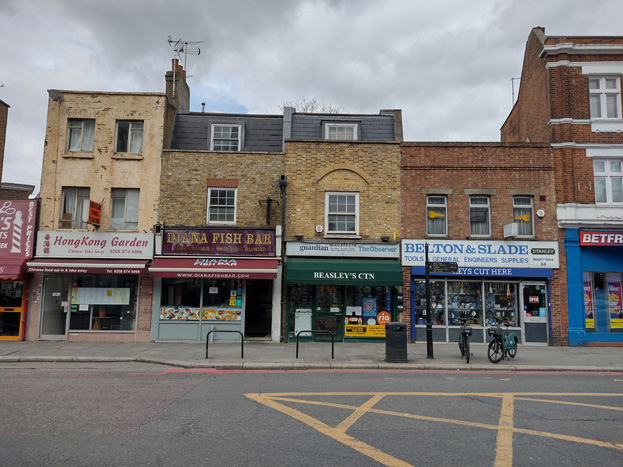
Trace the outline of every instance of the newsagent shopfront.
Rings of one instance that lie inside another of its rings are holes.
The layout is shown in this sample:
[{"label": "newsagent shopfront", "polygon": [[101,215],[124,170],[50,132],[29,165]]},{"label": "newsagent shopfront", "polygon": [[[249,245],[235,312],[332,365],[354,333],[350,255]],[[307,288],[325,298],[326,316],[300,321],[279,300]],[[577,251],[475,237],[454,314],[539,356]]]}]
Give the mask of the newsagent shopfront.
[{"label": "newsagent shopfront", "polygon": [[153,254],[153,235],[136,233],[51,231],[39,231],[35,259],[27,263],[27,270],[34,275],[33,285],[34,289],[29,324],[29,339],[81,341],[133,342],[149,340],[149,336],[137,334],[139,318],[149,324],[150,294],[140,294],[146,279],[146,267]]},{"label": "newsagent shopfront", "polygon": [[281,269],[275,254],[277,250],[275,229],[240,229],[174,228],[163,230],[161,248],[149,269],[150,276],[154,278],[154,300],[152,316],[152,340],[181,342],[206,340],[209,336],[210,341],[240,341],[241,337],[280,340],[280,287],[275,285]]},{"label": "newsagent shopfront", "polygon": [[26,262],[33,256],[37,205],[36,200],[0,200],[0,340],[24,340],[26,326],[27,306],[27,291],[29,287],[29,278],[26,272]]},{"label": "newsagent shopfront", "polygon": [[[364,340],[385,340],[385,323],[397,320],[397,315],[402,305],[402,272],[399,260],[400,245],[387,243],[287,242],[286,247],[287,254],[286,275],[287,292],[286,309],[287,339],[306,338],[318,341],[331,340],[329,332],[333,334],[335,341]],[[326,331],[313,333],[303,331]]]},{"label": "newsagent shopfront", "polygon": [[473,327],[472,342],[486,342],[488,338],[486,329],[496,325],[497,321],[510,322],[510,329],[519,334],[521,344],[546,345],[550,342],[551,315],[549,291],[554,269],[559,268],[558,247],[557,242],[519,241],[460,241],[420,239],[421,240],[402,240],[402,265],[411,268],[410,320],[412,341],[426,341],[426,308],[425,251],[428,243],[429,262],[458,263],[458,272],[429,273],[431,321],[433,325],[433,341],[453,342],[458,340],[462,321]]},{"label": "newsagent shopfront", "polygon": [[569,346],[575,346],[596,343],[623,343],[623,230],[589,230],[567,229],[564,241],[567,259],[569,306]]}]

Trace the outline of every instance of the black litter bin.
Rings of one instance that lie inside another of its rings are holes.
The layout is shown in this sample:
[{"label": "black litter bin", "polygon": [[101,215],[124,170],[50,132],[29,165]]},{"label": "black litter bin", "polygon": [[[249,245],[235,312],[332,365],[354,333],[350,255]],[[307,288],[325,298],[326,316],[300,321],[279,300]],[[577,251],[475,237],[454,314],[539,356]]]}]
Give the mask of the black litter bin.
[{"label": "black litter bin", "polygon": [[406,323],[398,322],[390,322],[385,324],[386,352],[386,362],[407,362],[407,333],[406,331],[407,327]]}]

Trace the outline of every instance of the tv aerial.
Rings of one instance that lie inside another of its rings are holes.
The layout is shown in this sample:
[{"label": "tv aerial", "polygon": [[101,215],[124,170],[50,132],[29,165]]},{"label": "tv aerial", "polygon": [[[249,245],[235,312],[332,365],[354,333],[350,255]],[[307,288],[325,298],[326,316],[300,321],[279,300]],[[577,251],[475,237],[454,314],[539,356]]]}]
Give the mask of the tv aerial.
[{"label": "tv aerial", "polygon": [[203,41],[186,41],[181,39],[175,40],[169,35],[167,40],[170,46],[173,47],[175,53],[180,60],[182,59],[181,55],[183,52],[184,56],[183,62],[185,70],[187,70],[187,54],[196,55],[200,55],[200,48],[195,45],[203,43]]}]

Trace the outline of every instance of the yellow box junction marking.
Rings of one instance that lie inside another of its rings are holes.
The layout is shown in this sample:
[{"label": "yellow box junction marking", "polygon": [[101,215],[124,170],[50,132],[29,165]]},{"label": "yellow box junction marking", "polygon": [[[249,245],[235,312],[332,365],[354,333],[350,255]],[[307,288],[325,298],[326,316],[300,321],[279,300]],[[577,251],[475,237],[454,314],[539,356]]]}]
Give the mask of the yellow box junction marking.
[{"label": "yellow box junction marking", "polygon": [[[558,400],[551,400],[544,397],[578,397],[623,398],[623,394],[601,393],[456,393],[410,392],[391,393],[379,392],[328,392],[324,393],[299,393],[245,394],[248,398],[279,411],[315,429],[325,435],[388,467],[406,467],[411,465],[347,434],[348,429],[364,416],[369,413],[388,415],[417,420],[450,424],[497,431],[494,467],[512,467],[513,451],[513,437],[515,433],[556,439],[571,442],[618,450],[623,450],[623,443],[616,444],[592,439],[514,427],[514,406],[516,400],[587,407],[606,410],[623,411],[623,407],[609,406]],[[499,421],[497,425],[439,417],[435,417],[378,409],[374,408],[383,398],[389,396],[482,397],[500,399],[501,403]],[[353,410],[350,414],[334,428],[300,411],[284,405],[285,402]],[[318,396],[323,397],[348,396],[369,396],[361,405],[344,404],[305,399]]]}]

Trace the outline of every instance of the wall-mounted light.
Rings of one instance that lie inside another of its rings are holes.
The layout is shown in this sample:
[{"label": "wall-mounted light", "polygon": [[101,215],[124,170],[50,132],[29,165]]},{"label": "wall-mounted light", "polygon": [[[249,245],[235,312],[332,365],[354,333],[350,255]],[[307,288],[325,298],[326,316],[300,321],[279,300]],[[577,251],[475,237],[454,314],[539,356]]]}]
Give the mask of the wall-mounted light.
[{"label": "wall-mounted light", "polygon": [[303,234],[299,233],[295,235],[295,238],[298,240],[302,240],[303,238]]},{"label": "wall-mounted light", "polygon": [[384,243],[385,242],[389,241],[389,236],[387,235],[383,235],[382,237],[381,235],[381,239]]}]

